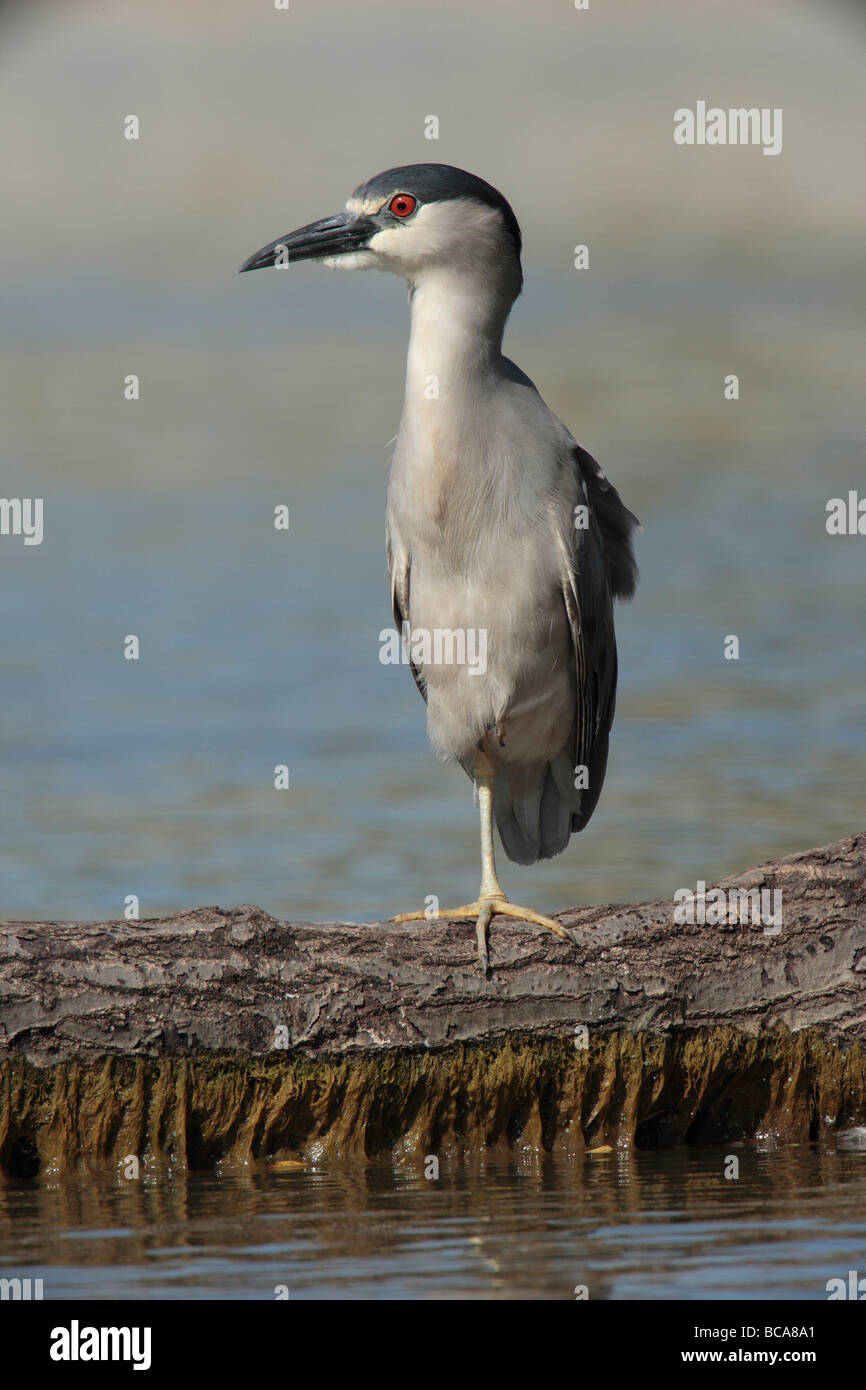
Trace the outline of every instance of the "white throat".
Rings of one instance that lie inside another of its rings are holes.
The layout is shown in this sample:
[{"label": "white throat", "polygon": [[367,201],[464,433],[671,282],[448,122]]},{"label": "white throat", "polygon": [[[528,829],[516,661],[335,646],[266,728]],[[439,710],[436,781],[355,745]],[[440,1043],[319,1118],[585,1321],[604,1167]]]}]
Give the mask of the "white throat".
[{"label": "white throat", "polygon": [[483,275],[447,268],[428,268],[416,280],[411,291],[411,329],[407,360],[407,403],[433,399],[464,386],[467,380],[498,370],[505,324],[519,285],[515,273]]}]

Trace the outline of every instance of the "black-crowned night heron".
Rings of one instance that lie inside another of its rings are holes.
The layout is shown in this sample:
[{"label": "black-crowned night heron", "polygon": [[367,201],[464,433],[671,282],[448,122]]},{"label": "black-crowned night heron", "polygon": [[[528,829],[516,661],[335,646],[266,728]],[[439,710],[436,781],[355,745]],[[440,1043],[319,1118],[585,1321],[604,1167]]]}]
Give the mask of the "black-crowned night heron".
[{"label": "black-crowned night heron", "polygon": [[[589,821],[603,785],[615,702],[617,660],[612,603],[633,594],[637,576],[630,535],[638,524],[598,465],[546,405],[530,379],[500,352],[506,319],[522,285],[520,229],[508,201],[485,181],[449,165],[421,164],[390,169],[357,188],[343,212],[301,228],[261,249],[240,267],[243,271],[313,259],[335,268],[390,270],[404,277],[410,285],[411,325],[404,406],[392,465],[387,504],[387,558],[396,623],[409,636],[413,674],[428,706],[428,734],[440,758],[459,761],[476,783],[481,816],[482,880],[477,902],[439,911],[439,918],[475,919],[482,971],[488,967],[486,930],[494,913],[542,925],[569,940],[559,922],[509,902],[498,882],[494,861],[493,820],[509,858],[523,865],[558,854]],[[477,657],[484,634],[486,663],[454,660],[473,638]],[[402,922],[426,916],[419,910],[393,919]],[[430,639],[448,633],[449,648]]]}]

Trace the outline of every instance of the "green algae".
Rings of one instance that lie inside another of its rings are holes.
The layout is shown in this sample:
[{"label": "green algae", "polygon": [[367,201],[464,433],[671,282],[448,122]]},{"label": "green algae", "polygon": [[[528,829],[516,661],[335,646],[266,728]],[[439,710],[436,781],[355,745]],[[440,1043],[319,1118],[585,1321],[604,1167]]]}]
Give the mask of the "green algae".
[{"label": "green algae", "polygon": [[720,1027],[656,1038],[622,1032],[593,1038],[583,1048],[571,1040],[516,1039],[442,1049],[307,1057],[279,1051],[264,1056],[206,1053],[131,1059],[73,1060],[42,1068],[16,1058],[0,1066],[0,1167],[9,1179],[30,1178],[40,1171],[98,1170],[120,1165],[132,1155],[149,1167],[174,1166],[194,1170],[308,1157],[363,1161],[377,1155],[525,1148],[573,1153],[606,1144],[651,1148],[683,1143],[733,1141],[768,1132],[795,1143],[815,1138],[828,1124],[866,1121],[866,1050],[859,1042],[846,1047],[813,1029],[793,1034],[783,1029],[753,1037]]}]

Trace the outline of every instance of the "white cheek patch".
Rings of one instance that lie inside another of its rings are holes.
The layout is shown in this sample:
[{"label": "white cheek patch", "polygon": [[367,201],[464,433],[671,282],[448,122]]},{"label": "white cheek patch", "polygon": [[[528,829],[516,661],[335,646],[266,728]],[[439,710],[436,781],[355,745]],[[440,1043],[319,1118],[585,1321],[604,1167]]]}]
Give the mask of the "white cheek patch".
[{"label": "white cheek patch", "polygon": [[446,258],[477,257],[479,246],[483,246],[492,234],[497,238],[502,230],[498,210],[484,207],[467,199],[422,204],[411,218],[377,232],[368,243],[369,248],[408,272],[413,272],[427,263]]},{"label": "white cheek patch", "polygon": [[401,247],[405,247],[407,230],[401,227],[387,227],[380,230],[373,235],[368,243],[369,250],[386,255],[391,252],[398,253]]},{"label": "white cheek patch", "polygon": [[377,268],[377,261],[375,256],[368,250],[346,253],[321,258],[320,264],[333,269],[358,270],[372,268]]}]

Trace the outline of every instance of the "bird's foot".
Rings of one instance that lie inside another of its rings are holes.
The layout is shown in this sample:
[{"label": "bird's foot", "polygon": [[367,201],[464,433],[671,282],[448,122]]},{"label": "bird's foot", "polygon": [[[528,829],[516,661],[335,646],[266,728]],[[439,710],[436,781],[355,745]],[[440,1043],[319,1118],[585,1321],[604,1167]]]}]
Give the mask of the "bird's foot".
[{"label": "bird's foot", "polygon": [[440,908],[434,912],[423,910],[400,914],[389,920],[397,923],[415,920],[475,920],[479,959],[483,975],[488,974],[489,964],[487,945],[487,928],[493,916],[503,915],[546,927],[563,940],[572,940],[567,931],[556,920],[510,902],[503,893],[483,894],[473,903],[452,909]]}]

